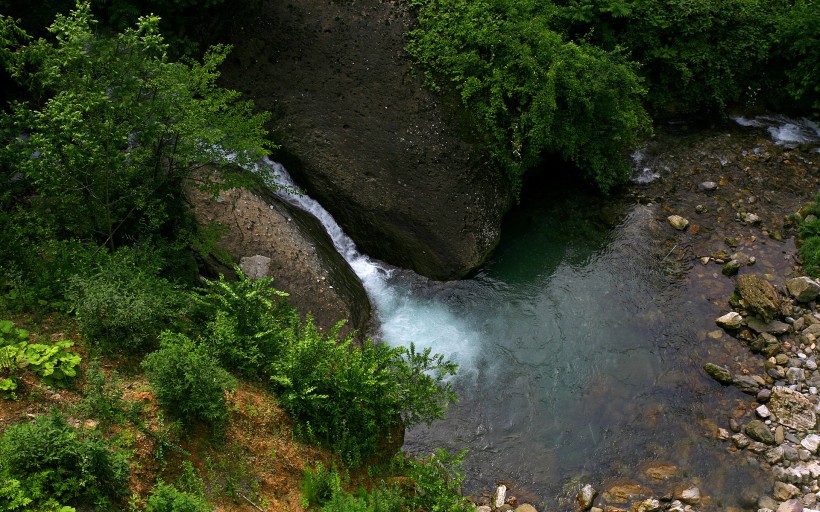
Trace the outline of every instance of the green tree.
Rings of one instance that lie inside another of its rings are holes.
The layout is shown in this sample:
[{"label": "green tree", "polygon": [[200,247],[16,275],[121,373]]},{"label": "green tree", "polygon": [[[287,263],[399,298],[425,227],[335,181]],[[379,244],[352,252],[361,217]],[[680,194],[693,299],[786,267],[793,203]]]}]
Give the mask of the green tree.
[{"label": "green tree", "polygon": [[[205,163],[246,165],[258,160],[270,148],[263,125],[268,115],[252,113],[252,103],[239,101],[239,93],[217,86],[218,68],[230,49],[220,44],[207,51],[202,61],[169,62],[166,45],[157,28],[158,17],[141,17],[134,28],[130,28],[113,37],[101,37],[94,33],[95,22],[88,3],[80,3],[69,16],[58,15],[49,30],[54,40],[30,40],[9,18],[2,18],[2,60],[13,77],[29,89],[33,100],[15,104],[0,119],[8,179],[15,176],[34,192],[33,205],[45,219],[58,219],[63,237],[74,237],[112,247],[140,238],[155,236],[169,229],[169,215],[178,208],[182,182],[198,178],[215,185],[206,173],[197,172]],[[230,175],[224,186],[232,184]]]}]

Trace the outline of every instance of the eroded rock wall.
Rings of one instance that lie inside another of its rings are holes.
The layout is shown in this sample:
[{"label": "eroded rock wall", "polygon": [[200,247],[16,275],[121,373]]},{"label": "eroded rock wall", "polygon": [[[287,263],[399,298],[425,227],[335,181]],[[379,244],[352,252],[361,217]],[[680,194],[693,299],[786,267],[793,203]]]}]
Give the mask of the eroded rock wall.
[{"label": "eroded rock wall", "polygon": [[502,215],[509,206],[510,187],[491,171],[486,154],[477,144],[465,142],[464,126],[412,72],[404,48],[412,17],[402,2],[371,0],[343,1],[321,0],[266,0],[236,18],[230,31],[234,50],[223,68],[224,85],[245,92],[260,108],[273,112],[273,135],[287,152],[279,158],[310,195],[319,200],[366,254],[436,279],[458,278],[481,264],[497,242]]}]

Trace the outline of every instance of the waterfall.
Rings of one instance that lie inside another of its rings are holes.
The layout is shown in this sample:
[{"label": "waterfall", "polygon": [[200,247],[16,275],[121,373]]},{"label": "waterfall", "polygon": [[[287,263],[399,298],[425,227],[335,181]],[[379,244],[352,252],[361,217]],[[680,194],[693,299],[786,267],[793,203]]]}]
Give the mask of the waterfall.
[{"label": "waterfall", "polygon": [[433,283],[411,271],[396,268],[362,254],[330,214],[315,200],[299,191],[284,166],[267,158],[259,165],[267,166],[270,174],[274,176],[276,186],[274,193],[282,200],[313,215],[322,224],[340,255],[346,260],[362,283],[375,308],[380,327],[380,337],[388,344],[409,346],[411,342],[421,348],[431,347],[434,353],[442,353],[449,359],[459,364],[463,374],[473,363],[473,350],[476,334],[463,318],[453,312],[433,296],[426,293]]}]

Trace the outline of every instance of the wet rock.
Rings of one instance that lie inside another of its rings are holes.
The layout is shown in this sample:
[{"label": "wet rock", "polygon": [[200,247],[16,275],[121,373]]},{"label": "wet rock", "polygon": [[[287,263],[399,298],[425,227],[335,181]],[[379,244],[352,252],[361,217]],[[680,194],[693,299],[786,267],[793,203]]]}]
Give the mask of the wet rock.
[{"label": "wet rock", "polygon": [[743,449],[749,446],[751,442],[748,436],[742,433],[737,433],[731,438],[734,445],[739,449]]},{"label": "wet rock", "polygon": [[759,391],[756,396],[756,400],[761,403],[767,403],[770,398],[771,394],[771,390],[767,388],[764,388]]},{"label": "wet rock", "polygon": [[742,223],[747,224],[751,224],[753,225],[761,223],[762,219],[756,214],[752,213],[746,213],[741,216]]},{"label": "wet rock", "polygon": [[239,266],[242,271],[248,278],[257,279],[271,276],[270,271],[271,258],[260,255],[255,255],[250,257],[242,257],[240,260]]},{"label": "wet rock", "polygon": [[773,496],[776,500],[781,501],[785,501],[791,499],[791,498],[800,494],[800,489],[796,486],[792,484],[780,481],[775,481],[773,488]]},{"label": "wet rock", "polygon": [[689,221],[683,217],[678,215],[670,215],[667,219],[670,225],[676,229],[681,231],[686,229],[689,225]]},{"label": "wet rock", "polygon": [[801,393],[782,386],[777,386],[772,389],[772,394],[768,406],[775,419],[784,426],[801,431],[806,431],[814,428],[817,422],[812,402],[804,395]]},{"label": "wet rock", "polygon": [[766,357],[772,357],[776,355],[780,352],[781,348],[780,344],[775,337],[768,333],[763,333],[751,341],[750,346],[750,350],[754,353],[760,354]]},{"label": "wet rock", "polygon": [[738,260],[733,259],[725,263],[722,268],[722,273],[727,276],[733,276],[737,274],[742,265]]},{"label": "wet rock", "polygon": [[742,392],[751,395],[755,395],[760,391],[760,386],[756,379],[752,376],[744,375],[737,375],[733,377],[732,383]]},{"label": "wet rock", "polygon": [[820,284],[810,278],[805,276],[802,276],[786,280],[786,286],[789,294],[799,302],[807,303],[815,300],[820,293]]},{"label": "wet rock", "polygon": [[754,316],[750,316],[746,318],[746,323],[749,328],[759,333],[780,334],[785,334],[790,332],[791,328],[788,324],[777,320],[773,320],[768,322],[764,322]]},{"label": "wet rock", "polygon": [[786,370],[786,377],[787,381],[791,384],[796,384],[801,383],[805,381],[805,371],[801,368],[791,367]]},{"label": "wet rock", "polygon": [[766,451],[764,455],[766,461],[770,464],[775,464],[779,462],[784,459],[784,447],[780,446],[776,446]]},{"label": "wet rock", "polygon": [[703,182],[698,185],[698,189],[702,191],[713,191],[717,189],[718,185],[716,182],[712,181],[705,181],[707,182]]},{"label": "wet rock", "polygon": [[646,487],[636,483],[626,484],[614,485],[607,489],[603,494],[603,498],[608,502],[615,504],[625,504],[638,498],[646,497],[652,494],[651,490]]},{"label": "wet rock", "polygon": [[743,317],[739,313],[732,311],[716,319],[716,324],[721,327],[727,330],[736,330],[740,328],[743,324]]},{"label": "wet rock", "polygon": [[707,363],[704,367],[704,369],[708,375],[722,384],[727,385],[733,382],[732,374],[727,368],[713,364],[714,363]]},{"label": "wet rock", "polygon": [[536,508],[534,506],[525,503],[520,505],[514,509],[514,512],[538,512]]},{"label": "wet rock", "polygon": [[661,506],[660,501],[654,498],[643,500],[633,505],[632,510],[635,512],[656,512],[661,510]]},{"label": "wet rock", "polygon": [[774,436],[766,425],[761,420],[752,420],[744,426],[743,431],[749,438],[769,445],[774,444]]},{"label": "wet rock", "polygon": [[780,504],[776,512],[804,512],[803,502],[799,499],[792,499]]},{"label": "wet rock", "polygon": [[653,479],[658,480],[667,480],[676,476],[677,476],[679,470],[677,466],[670,464],[656,464],[644,470],[644,474]]},{"label": "wet rock", "polygon": [[492,507],[491,507],[487,505],[480,505],[482,506],[478,506],[475,510],[475,512],[492,512]]},{"label": "wet rock", "polygon": [[584,511],[588,510],[592,507],[594,500],[597,496],[597,492],[590,484],[586,484],[578,493],[576,496],[576,503],[580,510]]},{"label": "wet rock", "polygon": [[758,508],[763,509],[767,509],[772,510],[776,509],[779,505],[777,501],[771,497],[766,495],[761,495],[758,499],[757,504]]},{"label": "wet rock", "polygon": [[760,418],[764,419],[768,418],[771,414],[768,408],[765,405],[761,405],[755,409],[756,413]]},{"label": "wet rock", "polygon": [[747,309],[759,315],[765,323],[771,322],[777,315],[781,314],[782,306],[782,301],[777,291],[771,283],[755,275],[743,275],[738,278],[736,288],[746,305]]}]

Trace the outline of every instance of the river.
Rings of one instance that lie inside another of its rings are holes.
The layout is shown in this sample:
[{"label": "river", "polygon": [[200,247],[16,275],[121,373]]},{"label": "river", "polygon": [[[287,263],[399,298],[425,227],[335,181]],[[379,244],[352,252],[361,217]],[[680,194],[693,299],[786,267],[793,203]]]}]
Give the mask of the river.
[{"label": "river", "polygon": [[[324,223],[337,247],[361,279],[375,307],[382,339],[392,344],[429,346],[461,365],[454,383],[461,400],[442,421],[409,430],[404,449],[424,455],[439,447],[454,451],[467,449],[465,491],[477,494],[501,481],[509,482],[520,496],[550,509],[570,510],[572,498],[581,484],[625,481],[656,484],[643,470],[662,463],[678,467],[668,487],[676,483],[699,486],[716,510],[747,505],[752,494],[772,484],[757,462],[730,452],[715,435],[717,422],[745,399],[735,391],[724,391],[701,370],[707,356],[735,358],[734,340],[713,341],[706,334],[715,331],[714,318],[733,287],[712,271],[693,270],[697,256],[675,242],[656,219],[666,217],[664,202],[636,200],[635,193],[604,199],[572,185],[545,182],[507,216],[500,245],[485,266],[472,278],[451,282],[436,282],[373,260],[359,253],[328,213],[307,196],[290,194],[285,199],[315,214]],[[643,177],[635,188],[669,171],[659,164],[646,165],[643,158],[636,159]],[[698,281],[697,275],[721,283],[716,292]],[[762,261],[767,250],[779,254],[780,248],[756,246]],[[732,157],[716,155],[711,157],[725,167]],[[270,163],[284,177],[281,165]]]}]

